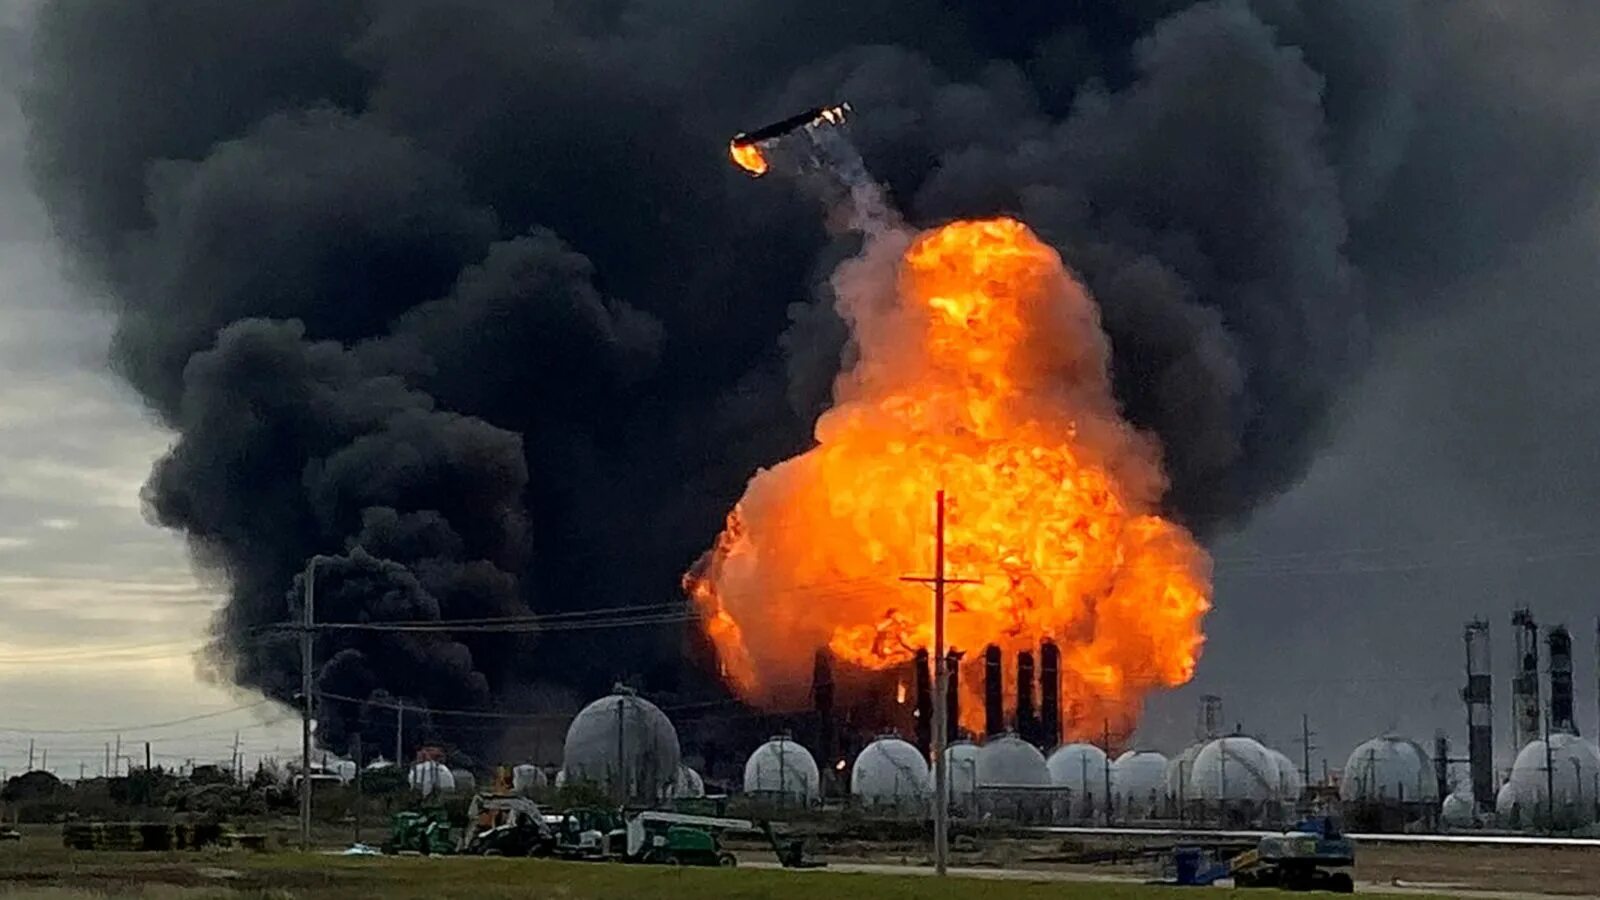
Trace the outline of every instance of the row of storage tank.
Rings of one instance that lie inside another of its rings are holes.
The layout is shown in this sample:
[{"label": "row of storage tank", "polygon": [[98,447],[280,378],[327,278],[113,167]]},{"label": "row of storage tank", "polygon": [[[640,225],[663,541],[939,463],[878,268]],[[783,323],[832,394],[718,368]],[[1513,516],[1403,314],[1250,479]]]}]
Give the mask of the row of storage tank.
[{"label": "row of storage tank", "polygon": [[[982,799],[1009,798],[1017,812],[1072,819],[1112,813],[1122,820],[1171,817],[1199,808],[1285,809],[1303,796],[1302,771],[1284,754],[1244,735],[1199,742],[1172,759],[1148,750],[1131,750],[1110,761],[1100,747],[1085,743],[1065,744],[1047,755],[1015,735],[1001,735],[980,744],[956,742],[948,750],[951,801],[955,806],[982,812]],[[631,799],[704,796],[702,776],[683,764],[676,729],[659,707],[630,693],[618,693],[593,702],[570,723],[556,785],[571,780],[624,789]],[[1565,733],[1523,748],[1495,802],[1496,825],[1579,827],[1594,822],[1600,805],[1600,747]],[[1341,774],[1339,798],[1347,804],[1409,808],[1436,814],[1448,825],[1467,826],[1485,821],[1470,793],[1458,791],[1440,799],[1434,762],[1424,747],[1402,737],[1383,736],[1364,743],[1351,753]],[[923,810],[933,794],[929,762],[914,745],[890,734],[865,746],[849,768],[849,793],[862,807],[908,811]],[[774,737],[750,754],[743,771],[745,793],[805,804],[820,800],[824,777],[812,752],[788,737]],[[422,792],[472,789],[459,783],[465,775],[430,761],[412,767],[411,782]],[[535,766],[523,765],[513,771],[516,788],[527,791],[546,785],[546,774]]]}]

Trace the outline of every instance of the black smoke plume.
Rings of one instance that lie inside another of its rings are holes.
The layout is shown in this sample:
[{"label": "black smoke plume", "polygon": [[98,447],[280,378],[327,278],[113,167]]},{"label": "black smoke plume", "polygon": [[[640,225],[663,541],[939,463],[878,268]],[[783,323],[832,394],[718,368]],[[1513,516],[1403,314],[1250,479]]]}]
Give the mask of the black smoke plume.
[{"label": "black smoke plume", "polygon": [[[852,247],[831,238],[791,184],[747,181],[723,158],[729,134],[820,103],[850,100],[861,152],[914,224],[998,211],[1022,216],[1059,248],[1096,295],[1114,345],[1116,390],[1132,419],[1161,437],[1172,479],[1171,510],[1205,536],[1233,527],[1304,472],[1373,333],[1413,313],[1402,286],[1438,272],[1489,264],[1572,209],[1596,154],[1570,107],[1493,73],[1541,27],[1490,3],[1130,0],[1098,3],[759,0],[732,4],[455,0],[277,0],[271,3],[57,0],[39,11],[28,95],[36,186],[86,276],[109,286],[118,323],[111,361],[178,437],[146,488],[153,519],[188,535],[199,563],[227,578],[232,598],[216,619],[215,660],[230,678],[284,700],[298,690],[295,648],[265,628],[298,615],[299,573],[319,553],[319,617],[332,622],[480,618],[675,601],[679,573],[704,549],[753,470],[804,449],[846,345],[823,276]],[[548,635],[336,633],[319,639],[322,690],[362,701],[329,701],[322,739],[338,749],[356,729],[384,747],[396,698],[421,707],[487,709],[550,686],[595,692],[622,676],[664,693],[703,693],[714,685],[691,628]],[[1508,186],[1491,175],[1526,161],[1538,177]],[[455,732],[460,743],[488,749],[494,735]]]}]

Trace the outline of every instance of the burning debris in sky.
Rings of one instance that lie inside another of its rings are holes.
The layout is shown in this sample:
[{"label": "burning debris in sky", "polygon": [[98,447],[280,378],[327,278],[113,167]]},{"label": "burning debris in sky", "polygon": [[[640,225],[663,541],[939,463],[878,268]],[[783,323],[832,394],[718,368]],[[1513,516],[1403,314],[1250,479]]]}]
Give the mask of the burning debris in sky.
[{"label": "burning debris in sky", "polygon": [[[839,314],[850,326],[856,357],[834,384],[834,405],[815,424],[816,448],[755,474],[714,546],[685,577],[686,588],[703,610],[726,677],[741,695],[766,705],[794,705],[802,698],[815,647],[827,646],[838,659],[873,670],[901,664],[932,643],[932,608],[925,586],[900,577],[931,570],[933,556],[927,511],[937,489],[949,493],[946,555],[955,576],[976,579],[955,594],[947,627],[950,645],[970,652],[991,643],[1016,651],[1053,639],[1063,650],[1063,697],[1079,722],[1133,724],[1145,693],[1190,679],[1202,641],[1200,622],[1209,607],[1209,560],[1187,531],[1156,514],[1167,486],[1156,441],[1123,421],[1110,387],[1110,351],[1096,308],[1055,251],[1014,218],[958,221],[913,236],[900,229],[872,236],[862,256],[841,266],[834,279]],[[976,678],[967,680],[966,726],[978,731],[983,717]],[[856,177],[835,172],[848,188]]]}]

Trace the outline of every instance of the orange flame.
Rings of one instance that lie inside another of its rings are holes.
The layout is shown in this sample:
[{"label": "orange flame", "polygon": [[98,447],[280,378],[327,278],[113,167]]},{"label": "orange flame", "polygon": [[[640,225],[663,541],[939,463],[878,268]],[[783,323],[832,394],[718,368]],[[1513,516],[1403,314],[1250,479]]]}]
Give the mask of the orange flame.
[{"label": "orange flame", "polygon": [[[1146,693],[1190,679],[1203,641],[1200,622],[1210,606],[1210,560],[1184,529],[1156,514],[1166,484],[1156,443],[1121,419],[1109,385],[1109,350],[1095,306],[1055,253],[1019,221],[1003,219],[955,222],[899,244],[885,238],[834,276],[840,312],[853,329],[855,361],[835,382],[835,405],[816,423],[816,448],[755,475],[711,551],[685,577],[685,587],[701,608],[731,685],[744,697],[775,708],[803,704],[814,650],[826,644],[839,659],[875,670],[899,664],[933,642],[928,586],[900,580],[932,570],[932,496],[947,490],[947,574],[980,581],[950,589],[947,641],[973,658],[990,642],[1012,653],[1051,638],[1061,649],[1064,724],[1072,737],[1099,733],[1105,722],[1131,728]],[[981,678],[961,678],[963,725],[982,730]]]},{"label": "orange flame", "polygon": [[769,165],[759,148],[754,143],[746,143],[730,142],[730,154],[734,162],[753,176],[761,176],[768,171]]}]

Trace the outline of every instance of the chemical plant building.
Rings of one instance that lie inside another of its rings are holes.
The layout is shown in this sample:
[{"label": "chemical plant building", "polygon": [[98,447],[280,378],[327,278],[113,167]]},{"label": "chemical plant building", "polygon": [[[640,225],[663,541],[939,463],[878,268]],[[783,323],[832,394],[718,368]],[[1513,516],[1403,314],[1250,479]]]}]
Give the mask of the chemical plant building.
[{"label": "chemical plant building", "polygon": [[[1600,747],[1575,729],[1571,636],[1564,626],[1541,630],[1527,609],[1511,620],[1515,662],[1505,720],[1516,752],[1495,760],[1494,684],[1487,622],[1466,625],[1465,756],[1457,757],[1443,735],[1426,745],[1404,734],[1381,733],[1351,749],[1341,765],[1312,767],[1246,733],[1220,733],[1221,699],[1203,697],[1198,741],[1171,754],[1120,743],[1114,737],[1061,742],[1060,656],[1050,644],[1017,655],[1009,667],[996,646],[979,656],[986,735],[962,732],[957,690],[942,713],[954,739],[947,751],[951,814],[958,820],[1040,824],[1280,827],[1311,814],[1337,813],[1353,831],[1580,831],[1600,822]],[[928,734],[933,708],[928,656],[919,653],[909,672],[889,673],[890,702],[837,709],[832,665],[819,653],[812,711],[795,719],[803,738],[786,731],[741,749],[742,769],[725,764],[710,783],[684,759],[677,728],[664,710],[624,688],[594,701],[574,717],[567,730],[560,768],[518,764],[509,775],[514,790],[531,795],[581,783],[629,805],[649,805],[714,797],[778,808],[843,807],[872,818],[915,820],[930,816],[934,797]],[[471,792],[472,775],[435,759],[419,759],[410,770],[410,783],[421,794]],[[328,765],[328,776],[348,780],[350,763]]]}]

